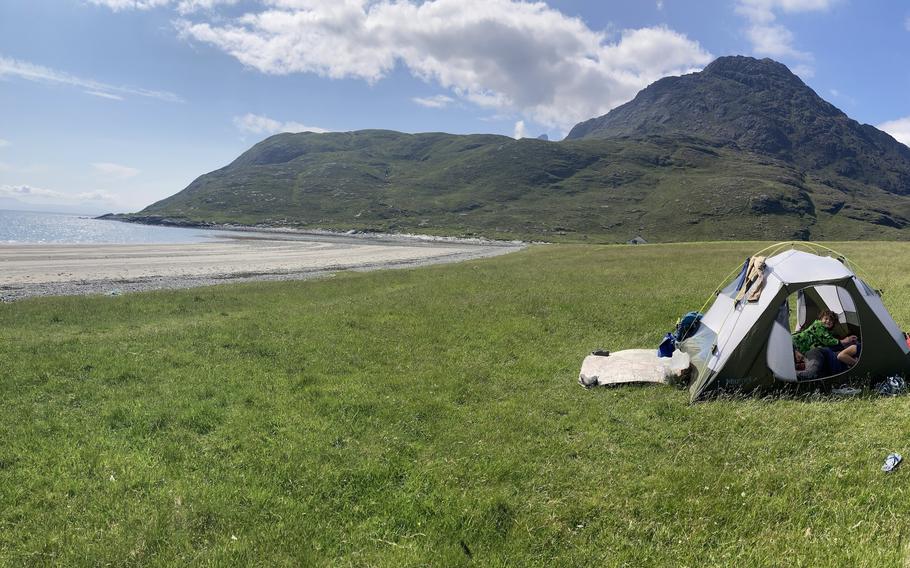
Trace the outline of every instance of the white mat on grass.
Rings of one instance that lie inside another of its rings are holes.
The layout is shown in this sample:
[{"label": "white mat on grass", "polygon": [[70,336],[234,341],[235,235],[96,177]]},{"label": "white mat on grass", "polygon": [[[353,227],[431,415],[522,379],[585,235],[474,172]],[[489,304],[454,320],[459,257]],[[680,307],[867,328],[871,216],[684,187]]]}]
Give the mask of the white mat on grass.
[{"label": "white mat on grass", "polygon": [[666,358],[658,357],[655,349],[633,349],[614,352],[607,356],[589,355],[584,359],[578,381],[584,386],[589,387],[600,385],[614,385],[632,383],[672,383],[682,379],[690,366],[690,359],[688,354],[678,350],[674,352],[672,357]]}]

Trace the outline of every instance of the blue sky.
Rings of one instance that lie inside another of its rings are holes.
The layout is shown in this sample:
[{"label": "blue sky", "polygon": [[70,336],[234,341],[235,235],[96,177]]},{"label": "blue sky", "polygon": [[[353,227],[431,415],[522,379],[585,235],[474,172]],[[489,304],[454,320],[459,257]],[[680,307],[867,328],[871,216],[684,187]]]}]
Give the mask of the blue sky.
[{"label": "blue sky", "polygon": [[857,120],[881,127],[910,145],[910,4],[902,0],[799,0],[609,1],[553,0],[543,3],[490,0],[365,1],[357,0],[30,0],[0,2],[0,208],[37,206],[89,212],[134,211],[182,189],[197,176],[223,166],[259,140],[278,131],[343,131],[377,127],[410,132],[492,133],[562,138],[574,123],[609,111],[661,76],[699,70],[718,55],[741,54],[771,57],[787,64],[814,90]]}]

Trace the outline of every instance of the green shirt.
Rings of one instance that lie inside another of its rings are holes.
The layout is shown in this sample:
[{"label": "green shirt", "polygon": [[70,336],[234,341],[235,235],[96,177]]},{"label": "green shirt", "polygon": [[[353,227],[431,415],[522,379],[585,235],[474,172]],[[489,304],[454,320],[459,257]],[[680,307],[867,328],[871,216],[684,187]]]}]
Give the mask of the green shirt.
[{"label": "green shirt", "polygon": [[819,319],[803,330],[793,335],[793,343],[795,348],[803,354],[816,347],[831,347],[839,344],[839,340],[832,335]]}]

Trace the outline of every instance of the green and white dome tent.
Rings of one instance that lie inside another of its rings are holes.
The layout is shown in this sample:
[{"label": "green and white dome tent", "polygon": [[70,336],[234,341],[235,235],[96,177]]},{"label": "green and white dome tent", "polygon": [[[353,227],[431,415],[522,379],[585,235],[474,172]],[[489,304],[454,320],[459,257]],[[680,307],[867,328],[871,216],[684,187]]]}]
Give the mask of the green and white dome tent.
[{"label": "green and white dome tent", "polygon": [[[719,391],[749,391],[787,383],[820,382],[844,383],[851,380],[910,374],[910,351],[903,333],[883,304],[880,291],[874,289],[858,276],[844,256],[822,245],[803,242],[784,242],[769,247],[748,258],[736,276],[717,291],[714,302],[704,315],[697,331],[678,346],[690,355],[694,369],[689,398],[694,402]],[[833,311],[839,318],[834,334],[859,336],[862,345],[859,361],[845,372],[808,381],[798,380],[791,333],[811,324],[824,308]],[[795,295],[795,315],[791,318],[791,295]]]}]

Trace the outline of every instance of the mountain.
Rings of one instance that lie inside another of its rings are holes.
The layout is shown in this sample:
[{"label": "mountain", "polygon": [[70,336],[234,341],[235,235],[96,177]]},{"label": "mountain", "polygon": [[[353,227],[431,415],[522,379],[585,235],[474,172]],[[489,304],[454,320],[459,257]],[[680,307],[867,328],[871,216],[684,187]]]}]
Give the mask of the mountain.
[{"label": "mountain", "polygon": [[752,151],[792,163],[824,183],[839,176],[874,185],[891,193],[910,194],[910,148],[870,125],[862,125],[817,95],[784,65],[770,59],[730,56],[717,59],[700,72],[677,77],[664,77],[643,90],[631,101],[614,109],[609,114],[577,124],[567,136],[568,140],[582,139],[661,136],[665,137],[696,136],[734,148]]},{"label": "mountain", "polygon": [[651,242],[708,239],[810,239],[907,238],[905,228],[910,222],[910,150],[869,125],[860,125],[820,98],[781,63],[744,57],[722,57],[698,73],[661,79],[606,115],[578,124],[562,143],[491,135],[411,134],[377,130],[336,133],[277,134],[257,144],[226,167],[201,176],[179,193],[122,220],[167,224],[232,223],[291,226],[342,230],[395,231],[551,240],[625,241],[639,234]]}]

